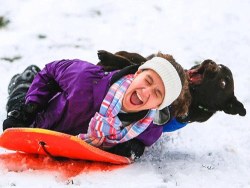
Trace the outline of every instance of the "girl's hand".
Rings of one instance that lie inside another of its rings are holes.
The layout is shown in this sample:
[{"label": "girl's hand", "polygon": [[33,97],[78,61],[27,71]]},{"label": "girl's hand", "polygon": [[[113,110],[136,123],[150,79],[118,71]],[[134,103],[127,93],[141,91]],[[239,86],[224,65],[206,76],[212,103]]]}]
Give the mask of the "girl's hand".
[{"label": "girl's hand", "polygon": [[136,139],[133,139],[128,141],[117,145],[109,149],[108,152],[110,152],[119,155],[131,158],[133,160],[139,159],[143,154],[145,149],[145,145],[140,141]]}]

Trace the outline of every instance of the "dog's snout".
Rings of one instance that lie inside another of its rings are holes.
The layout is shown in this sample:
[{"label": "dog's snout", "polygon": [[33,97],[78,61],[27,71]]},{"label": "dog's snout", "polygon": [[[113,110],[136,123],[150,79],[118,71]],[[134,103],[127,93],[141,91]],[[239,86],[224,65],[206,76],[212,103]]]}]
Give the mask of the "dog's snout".
[{"label": "dog's snout", "polygon": [[213,62],[211,63],[210,64],[209,68],[212,72],[216,72],[219,71],[219,67]]},{"label": "dog's snout", "polygon": [[216,63],[215,62],[211,60],[210,62],[209,60],[209,64],[212,66],[216,66]]},{"label": "dog's snout", "polygon": [[216,65],[216,63],[212,60],[208,59],[204,61],[203,64],[208,66],[209,65]]},{"label": "dog's snout", "polygon": [[208,71],[214,72],[218,72],[219,70],[219,68],[217,64],[212,60],[209,59],[204,61],[204,65]]},{"label": "dog's snout", "polygon": [[216,66],[216,63],[213,61],[209,59],[205,60],[204,60],[201,65],[202,67],[207,68],[212,66]]}]

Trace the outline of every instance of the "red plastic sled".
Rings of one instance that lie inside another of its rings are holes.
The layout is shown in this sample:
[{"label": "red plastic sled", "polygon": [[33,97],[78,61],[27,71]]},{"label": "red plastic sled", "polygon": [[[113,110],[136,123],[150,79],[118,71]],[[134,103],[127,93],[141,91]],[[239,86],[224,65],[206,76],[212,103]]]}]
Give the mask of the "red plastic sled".
[{"label": "red plastic sled", "polygon": [[0,146],[7,149],[29,153],[45,155],[50,155],[56,157],[64,157],[72,159],[77,159],[94,161],[105,162],[116,164],[129,164],[132,162],[129,158],[113,154],[102,150],[88,144],[79,138],[75,136],[70,135],[54,131],[44,129],[34,128],[11,128],[4,131],[0,138]]}]

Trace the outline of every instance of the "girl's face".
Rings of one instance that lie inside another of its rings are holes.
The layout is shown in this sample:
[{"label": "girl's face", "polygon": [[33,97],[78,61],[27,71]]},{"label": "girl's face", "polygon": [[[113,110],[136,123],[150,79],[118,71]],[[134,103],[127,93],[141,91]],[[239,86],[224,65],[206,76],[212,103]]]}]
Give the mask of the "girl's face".
[{"label": "girl's face", "polygon": [[165,94],[165,90],[163,82],[158,74],[154,71],[150,69],[148,69],[143,71],[139,70],[135,73],[135,77],[131,84],[125,93],[122,103],[122,109],[126,112],[136,112],[149,109],[153,109],[158,108],[163,101]]}]

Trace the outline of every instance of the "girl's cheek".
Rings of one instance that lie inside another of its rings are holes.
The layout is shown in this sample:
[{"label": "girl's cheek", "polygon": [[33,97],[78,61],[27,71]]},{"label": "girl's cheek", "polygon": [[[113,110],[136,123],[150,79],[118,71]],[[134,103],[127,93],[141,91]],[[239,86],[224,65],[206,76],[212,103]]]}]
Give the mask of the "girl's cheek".
[{"label": "girl's cheek", "polygon": [[160,100],[155,97],[153,97],[152,96],[151,101],[152,108],[158,108],[160,106],[161,102],[162,101],[158,101]]}]

